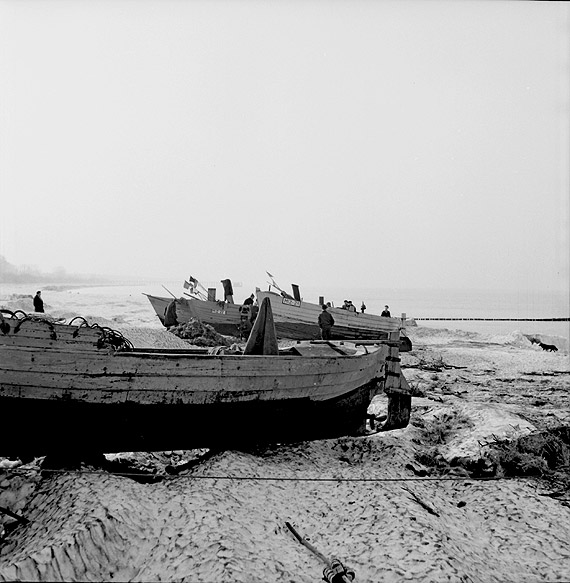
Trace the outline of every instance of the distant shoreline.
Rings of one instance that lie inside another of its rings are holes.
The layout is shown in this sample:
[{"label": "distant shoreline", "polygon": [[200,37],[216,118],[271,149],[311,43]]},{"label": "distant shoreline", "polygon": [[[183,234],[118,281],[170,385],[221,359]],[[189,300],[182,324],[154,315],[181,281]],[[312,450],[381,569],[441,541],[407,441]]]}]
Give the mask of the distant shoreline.
[{"label": "distant shoreline", "polygon": [[147,278],[115,278],[100,276],[85,276],[85,278],[80,276],[56,277],[41,276],[34,277],[7,279],[0,277],[0,285],[24,285],[43,286],[44,289],[50,289],[73,288],[91,286],[114,286],[137,285],[143,285],[153,283],[159,283],[163,279]]}]

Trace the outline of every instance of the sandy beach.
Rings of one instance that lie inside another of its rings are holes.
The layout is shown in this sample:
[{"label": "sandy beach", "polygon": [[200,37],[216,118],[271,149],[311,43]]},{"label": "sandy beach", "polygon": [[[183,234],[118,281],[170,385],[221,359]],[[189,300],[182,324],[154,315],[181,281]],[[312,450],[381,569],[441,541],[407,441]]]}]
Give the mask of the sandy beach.
[{"label": "sandy beach", "polygon": [[[287,521],[325,557],[337,557],[356,572],[356,581],[570,581],[570,510],[568,486],[569,445],[562,438],[553,475],[545,462],[541,477],[495,465],[490,444],[507,439],[512,441],[570,424],[568,351],[543,352],[521,335],[502,343],[425,328],[409,328],[415,350],[402,354],[402,368],[415,393],[411,423],[407,428],[363,437],[348,437],[252,451],[211,452],[194,465],[187,462],[206,452],[172,452],[114,456],[156,475],[146,483],[88,464],[75,471],[39,472],[38,460],[24,467],[4,459],[0,482],[0,505],[29,521],[25,524],[3,514],[4,534],[0,549],[0,580],[61,581],[292,581],[313,582],[321,579],[324,563],[289,532]],[[140,343],[169,344],[168,332],[139,328],[129,334]],[[387,399],[381,395],[373,403],[374,412],[381,414]]]}]

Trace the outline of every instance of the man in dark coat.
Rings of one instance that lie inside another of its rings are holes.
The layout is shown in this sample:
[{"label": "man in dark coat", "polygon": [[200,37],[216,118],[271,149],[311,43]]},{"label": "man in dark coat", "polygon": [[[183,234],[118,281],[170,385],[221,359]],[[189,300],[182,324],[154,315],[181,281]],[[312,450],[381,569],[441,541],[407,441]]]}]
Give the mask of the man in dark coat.
[{"label": "man in dark coat", "polygon": [[382,311],[381,316],[384,317],[391,317],[390,310],[389,312],[389,307],[390,306],[386,305],[384,310]]},{"label": "man in dark coat", "polygon": [[322,307],[322,311],[319,315],[318,320],[318,324],[321,330],[321,338],[324,340],[331,340],[331,332],[335,322],[333,317],[327,310],[327,305],[323,303]]},{"label": "man in dark coat", "polygon": [[168,328],[172,326],[178,325],[176,307],[176,301],[172,300],[168,305],[165,310],[164,317],[164,326]]},{"label": "man in dark coat", "polygon": [[35,312],[39,312],[43,313],[44,311],[44,303],[41,297],[41,291],[38,291],[33,299],[34,309]]}]

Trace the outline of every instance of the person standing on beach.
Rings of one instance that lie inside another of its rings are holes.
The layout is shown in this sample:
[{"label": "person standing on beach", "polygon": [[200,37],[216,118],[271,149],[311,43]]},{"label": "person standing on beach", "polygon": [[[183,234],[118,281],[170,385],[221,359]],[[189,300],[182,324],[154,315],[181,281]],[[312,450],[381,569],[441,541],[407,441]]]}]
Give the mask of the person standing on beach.
[{"label": "person standing on beach", "polygon": [[43,313],[44,311],[44,303],[41,297],[41,291],[38,291],[33,299],[34,311]]},{"label": "person standing on beach", "polygon": [[322,311],[319,315],[318,320],[318,324],[321,330],[321,338],[324,340],[330,340],[331,338],[332,327],[333,327],[335,322],[333,317],[327,310],[327,305],[323,303],[322,307]]},{"label": "person standing on beach", "polygon": [[385,308],[381,314],[382,317],[391,317],[390,311],[389,310],[389,306],[387,305],[385,305]]}]

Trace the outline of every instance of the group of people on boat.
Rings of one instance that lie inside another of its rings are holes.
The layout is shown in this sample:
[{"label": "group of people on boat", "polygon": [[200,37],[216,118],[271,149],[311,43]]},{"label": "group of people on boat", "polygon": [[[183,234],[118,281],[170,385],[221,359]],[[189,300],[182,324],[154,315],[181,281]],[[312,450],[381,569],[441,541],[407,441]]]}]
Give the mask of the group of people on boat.
[{"label": "group of people on boat", "polygon": [[[342,309],[353,312],[357,312],[356,308],[351,300],[347,300],[345,299],[343,304],[340,309]],[[389,310],[389,306],[385,305],[384,309],[381,314],[382,317],[391,317],[391,314]],[[360,309],[362,314],[366,311],[366,306],[363,301]],[[327,306],[330,307],[330,302]]]},{"label": "group of people on boat", "polygon": [[[355,306],[351,300],[349,300],[345,299],[343,305],[339,308],[349,311],[357,313],[357,310]],[[367,308],[363,300],[360,307],[361,314],[362,313],[364,313]],[[329,306],[330,308],[330,303]]]}]

